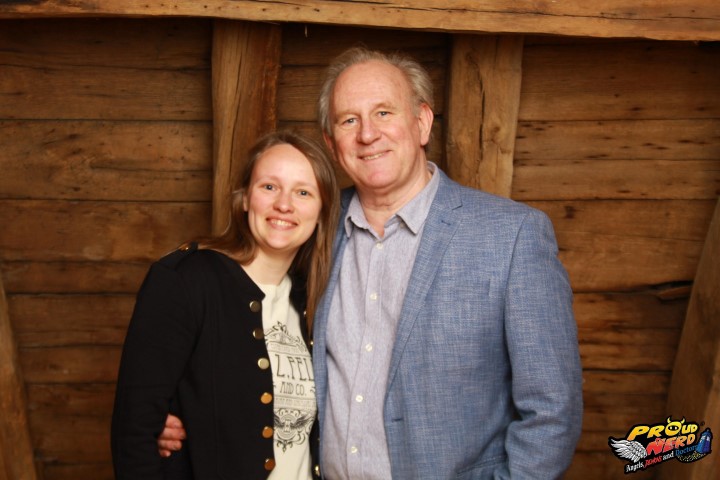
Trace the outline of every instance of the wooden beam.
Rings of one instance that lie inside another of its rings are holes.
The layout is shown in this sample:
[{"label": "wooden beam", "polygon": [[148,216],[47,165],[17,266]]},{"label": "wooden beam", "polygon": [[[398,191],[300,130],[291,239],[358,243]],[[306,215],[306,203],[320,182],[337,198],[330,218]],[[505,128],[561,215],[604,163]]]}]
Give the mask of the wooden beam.
[{"label": "wooden beam", "polygon": [[261,135],[274,129],[276,125],[276,100],[281,44],[281,27],[268,24],[222,20],[216,20],[214,25],[212,63],[212,84],[214,131],[214,178],[212,230],[214,234],[222,233],[228,224],[230,212],[230,194],[247,151]]},{"label": "wooden beam", "polygon": [[26,394],[19,364],[17,352],[9,316],[6,296],[1,277],[0,279],[0,480],[34,480],[38,478],[35,468],[33,450],[30,435],[26,409]]},{"label": "wooden beam", "polygon": [[623,0],[599,0],[591,3],[581,0],[558,2],[519,2],[515,0],[462,0],[451,2],[444,0],[420,0],[409,2],[394,0],[379,2],[308,0],[301,2],[242,0],[208,0],[201,2],[193,0],[156,1],[150,0],[126,0],[122,2],[110,2],[103,0],[88,0],[81,2],[70,2],[66,0],[16,0],[0,3],[0,18],[83,16],[179,16],[214,17],[241,20],[280,22],[300,22],[461,32],[554,34],[571,36],[648,38],[666,40],[720,40],[720,3],[715,0],[660,0],[630,4]]},{"label": "wooden beam", "polygon": [[[684,417],[689,421],[704,422],[704,427],[698,430],[698,435],[707,427],[712,429],[716,440],[720,429],[720,294],[720,211],[720,199],[709,228],[697,271],[685,322],[676,357],[667,403],[667,413],[674,418]],[[700,460],[689,464],[677,462],[667,462],[659,470],[659,479],[664,480],[679,478],[694,480],[717,478],[720,474],[720,463],[714,458]]]},{"label": "wooden beam", "polygon": [[511,192],[513,168],[513,158],[519,108],[522,67],[523,36],[491,36],[457,35],[453,39],[447,111],[446,166],[451,177],[461,183],[509,198]]}]

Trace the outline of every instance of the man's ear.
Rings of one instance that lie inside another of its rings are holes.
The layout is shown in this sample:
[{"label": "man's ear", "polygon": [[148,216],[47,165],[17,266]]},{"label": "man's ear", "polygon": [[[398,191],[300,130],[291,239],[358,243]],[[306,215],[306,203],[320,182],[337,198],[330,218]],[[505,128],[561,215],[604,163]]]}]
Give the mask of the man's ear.
[{"label": "man's ear", "polygon": [[426,103],[422,103],[419,108],[418,121],[420,133],[421,146],[427,145],[429,141],[432,128],[432,124],[434,119],[434,115],[431,108]]},{"label": "man's ear", "polygon": [[335,151],[333,139],[326,133],[323,133],[323,139],[326,145],[333,156],[335,158],[336,151]]}]

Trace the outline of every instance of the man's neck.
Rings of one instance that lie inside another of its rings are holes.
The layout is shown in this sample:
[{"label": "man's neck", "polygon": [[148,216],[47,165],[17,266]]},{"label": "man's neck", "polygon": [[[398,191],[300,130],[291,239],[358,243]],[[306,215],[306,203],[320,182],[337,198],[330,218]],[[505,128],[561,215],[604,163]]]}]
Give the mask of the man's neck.
[{"label": "man's neck", "polygon": [[380,237],[384,237],[384,227],[388,220],[422,191],[429,182],[432,177],[432,171],[425,169],[422,176],[418,176],[417,180],[406,188],[402,190],[389,190],[385,192],[371,189],[365,190],[356,187],[358,195],[365,217],[369,224]]}]

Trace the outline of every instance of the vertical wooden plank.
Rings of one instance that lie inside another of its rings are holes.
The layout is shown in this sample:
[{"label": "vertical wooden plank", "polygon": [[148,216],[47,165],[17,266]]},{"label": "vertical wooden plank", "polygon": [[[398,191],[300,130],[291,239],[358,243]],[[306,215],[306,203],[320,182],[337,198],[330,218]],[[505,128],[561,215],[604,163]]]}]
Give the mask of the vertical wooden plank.
[{"label": "vertical wooden plank", "polygon": [[268,24],[217,19],[214,24],[212,62],[212,83],[214,135],[214,178],[212,230],[214,234],[221,233],[227,226],[230,212],[229,195],[247,150],[261,135],[274,129],[276,125],[276,95],[280,61],[281,41],[281,26]]},{"label": "vertical wooden plank", "polygon": [[446,149],[448,171],[450,176],[461,183],[506,197],[510,197],[513,171],[513,159],[521,85],[523,44],[523,36],[500,36],[456,35],[453,39],[448,95]]},{"label": "vertical wooden plank", "polygon": [[[716,443],[720,429],[720,294],[720,211],[720,199],[709,228],[697,271],[680,342],[677,353],[668,397],[667,412],[675,418],[684,417],[690,421],[703,422],[705,427],[712,429]],[[715,459],[701,459],[688,465],[678,462],[665,462],[659,472],[659,480],[669,480],[679,478],[690,480],[720,478],[720,463]],[[697,432],[702,433],[703,428]]]},{"label": "vertical wooden plank", "polygon": [[31,442],[26,410],[26,397],[23,381],[17,356],[17,352],[10,322],[6,297],[2,281],[0,277],[0,480],[38,480],[33,459],[33,448]]}]

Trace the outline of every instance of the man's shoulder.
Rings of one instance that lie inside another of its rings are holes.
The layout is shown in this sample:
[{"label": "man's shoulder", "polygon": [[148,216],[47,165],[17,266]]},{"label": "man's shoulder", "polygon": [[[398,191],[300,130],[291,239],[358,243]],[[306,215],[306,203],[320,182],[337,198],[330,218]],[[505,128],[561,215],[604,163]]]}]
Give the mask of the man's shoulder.
[{"label": "man's shoulder", "polygon": [[484,214],[495,212],[510,215],[526,215],[531,212],[536,211],[536,209],[526,204],[516,201],[512,199],[460,184],[446,177],[446,181],[442,182],[438,191],[437,198],[442,201],[455,202],[461,209],[463,214],[486,213]]}]

